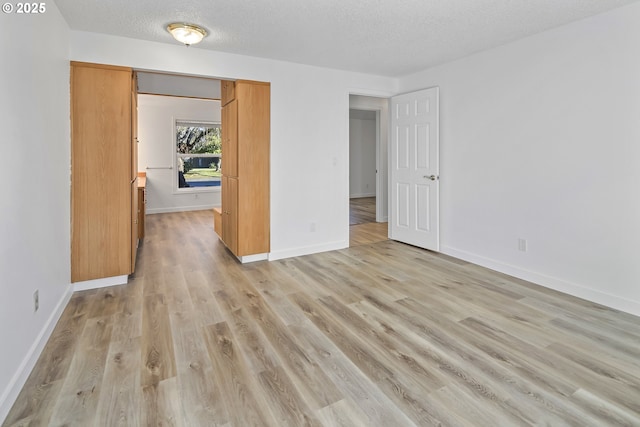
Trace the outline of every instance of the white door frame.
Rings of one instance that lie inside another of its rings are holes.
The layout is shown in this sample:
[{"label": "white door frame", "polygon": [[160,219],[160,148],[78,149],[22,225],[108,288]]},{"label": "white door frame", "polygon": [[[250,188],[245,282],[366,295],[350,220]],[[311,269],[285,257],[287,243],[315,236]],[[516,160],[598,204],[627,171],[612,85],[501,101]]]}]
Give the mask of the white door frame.
[{"label": "white door frame", "polygon": [[376,222],[384,222],[386,216],[383,211],[383,187],[386,183],[382,183],[384,177],[381,161],[381,144],[380,140],[381,134],[381,125],[380,121],[381,113],[381,109],[375,110],[376,151]]}]

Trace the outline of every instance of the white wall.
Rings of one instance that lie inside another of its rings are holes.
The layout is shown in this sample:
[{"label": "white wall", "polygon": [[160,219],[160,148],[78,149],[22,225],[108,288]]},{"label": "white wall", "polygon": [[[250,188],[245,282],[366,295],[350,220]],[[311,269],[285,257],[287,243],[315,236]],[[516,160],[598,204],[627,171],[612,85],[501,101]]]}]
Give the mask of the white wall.
[{"label": "white wall", "polygon": [[[138,146],[138,171],[147,173],[147,197],[146,214],[165,212],[172,212],[190,210],[207,209],[220,205],[220,187],[213,187],[205,190],[181,189],[178,195],[176,191],[177,171],[174,166],[175,150],[175,133],[174,126],[175,120],[186,120],[203,121],[220,123],[221,119],[220,101],[150,95],[138,95],[138,137],[140,142]],[[165,169],[172,165],[174,169]]]},{"label": "white wall", "polygon": [[[441,234],[443,252],[506,272],[563,291],[640,315],[640,267],[638,245],[640,241],[640,54],[640,2],[401,79],[400,92],[440,85],[441,113]],[[518,252],[518,237],[528,240],[528,252]]]},{"label": "white wall", "polygon": [[173,74],[152,73],[137,71],[137,78],[138,94],[149,94],[196,98],[217,99],[221,99],[221,87],[220,80],[207,78],[197,78]]},{"label": "white wall", "polygon": [[[0,180],[3,184],[3,195],[0,199],[0,424],[7,415],[71,294],[70,275],[70,164],[68,28],[53,2],[48,2],[46,14],[24,16],[0,13],[0,26],[4,35],[0,40],[0,122],[3,163],[0,173]],[[33,292],[39,290],[40,309],[34,313]],[[21,34],[19,43],[8,34]],[[24,31],[26,20],[30,30]]]},{"label": "white wall", "polygon": [[371,197],[376,195],[376,126],[375,113],[371,112],[374,118],[370,118],[357,114],[360,110],[350,110],[349,135],[349,141],[350,145],[349,156],[349,194],[350,198],[366,197]]},{"label": "white wall", "polygon": [[[140,69],[174,72],[213,77],[271,81],[271,259],[298,255],[348,246],[348,159],[349,93],[380,96],[389,96],[397,92],[397,81],[390,78],[340,71],[251,57],[209,51],[192,47],[179,46],[168,40],[166,44],[81,32],[71,32],[71,58],[75,60],[129,66]],[[330,135],[317,129],[331,129]],[[312,223],[317,224],[313,232]]]}]

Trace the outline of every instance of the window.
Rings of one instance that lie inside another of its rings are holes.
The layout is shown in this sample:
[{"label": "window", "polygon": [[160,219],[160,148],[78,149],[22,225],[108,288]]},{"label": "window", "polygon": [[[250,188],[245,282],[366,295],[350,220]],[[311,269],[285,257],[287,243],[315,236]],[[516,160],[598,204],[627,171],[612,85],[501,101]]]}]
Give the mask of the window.
[{"label": "window", "polygon": [[221,128],[219,123],[176,121],[175,127],[176,133],[176,151],[177,187],[179,191],[207,188],[220,187],[221,165]]}]

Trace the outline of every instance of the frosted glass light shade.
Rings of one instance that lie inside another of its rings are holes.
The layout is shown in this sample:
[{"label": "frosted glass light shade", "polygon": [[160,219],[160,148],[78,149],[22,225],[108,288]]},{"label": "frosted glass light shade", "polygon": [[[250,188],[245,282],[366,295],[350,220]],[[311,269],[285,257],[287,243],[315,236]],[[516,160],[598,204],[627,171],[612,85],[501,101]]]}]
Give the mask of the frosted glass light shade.
[{"label": "frosted glass light shade", "polygon": [[169,31],[176,40],[188,46],[190,45],[199,43],[207,34],[206,30],[198,26],[193,24],[181,23],[173,23],[167,26],[167,31]]}]

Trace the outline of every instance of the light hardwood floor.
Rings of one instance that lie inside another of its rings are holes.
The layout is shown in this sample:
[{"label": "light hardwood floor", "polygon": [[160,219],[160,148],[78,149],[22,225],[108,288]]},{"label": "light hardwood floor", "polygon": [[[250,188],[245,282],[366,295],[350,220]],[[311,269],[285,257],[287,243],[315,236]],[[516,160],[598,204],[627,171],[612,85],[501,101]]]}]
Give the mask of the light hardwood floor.
[{"label": "light hardwood floor", "polygon": [[350,225],[376,222],[376,197],[364,197],[362,198],[352,198],[349,200],[350,204]]},{"label": "light hardwood floor", "polygon": [[383,241],[388,239],[388,230],[387,223],[376,223],[376,197],[368,197],[366,198],[356,198],[350,199],[350,247],[359,245],[373,243]]},{"label": "light hardwood floor", "polygon": [[135,426],[167,425],[184,426],[481,426],[560,425],[587,426],[640,425],[640,319],[460,261],[392,241],[361,245],[348,249],[270,262],[239,265],[213,234],[211,211],[148,215],[147,236],[140,252],[136,276],[125,286],[75,293],[4,425]]}]

